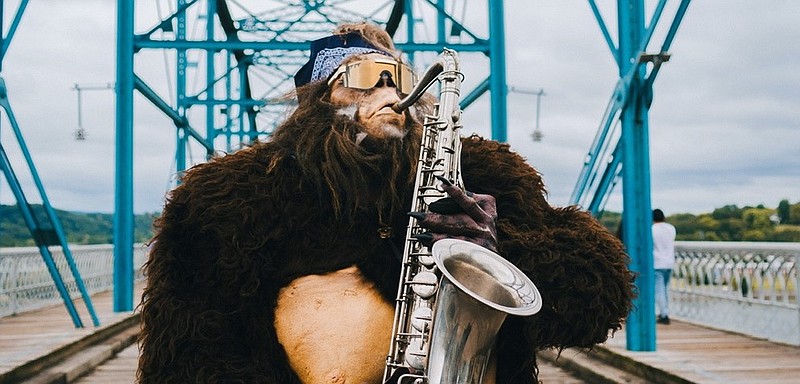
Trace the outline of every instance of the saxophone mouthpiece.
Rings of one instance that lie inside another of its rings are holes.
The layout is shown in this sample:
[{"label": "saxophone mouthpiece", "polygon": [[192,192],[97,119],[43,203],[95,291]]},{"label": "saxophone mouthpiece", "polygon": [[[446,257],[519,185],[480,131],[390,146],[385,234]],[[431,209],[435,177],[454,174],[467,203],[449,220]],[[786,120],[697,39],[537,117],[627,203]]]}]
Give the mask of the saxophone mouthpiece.
[{"label": "saxophone mouthpiece", "polygon": [[391,105],[391,109],[395,112],[399,114],[400,114],[408,107],[404,108],[401,105],[401,101],[399,101]]},{"label": "saxophone mouthpiece", "polygon": [[422,76],[419,82],[414,87],[406,97],[392,105],[391,107],[395,112],[400,113],[407,109],[421,97],[424,93],[434,82],[438,80],[438,75],[443,71],[446,64],[441,57],[428,67],[428,68]]}]

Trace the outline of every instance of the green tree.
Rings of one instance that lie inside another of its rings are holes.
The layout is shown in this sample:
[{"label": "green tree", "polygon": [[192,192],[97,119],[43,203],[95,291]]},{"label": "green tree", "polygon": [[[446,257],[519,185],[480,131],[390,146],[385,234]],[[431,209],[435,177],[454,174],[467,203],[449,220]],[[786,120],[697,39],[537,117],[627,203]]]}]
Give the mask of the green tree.
[{"label": "green tree", "polygon": [[765,231],[761,229],[747,229],[742,235],[742,240],[747,241],[766,241],[771,233],[771,230],[769,234]]},{"label": "green tree", "polygon": [[773,232],[773,237],[772,241],[789,242],[800,242],[800,225],[790,225],[782,224],[776,226]]},{"label": "green tree", "polygon": [[684,213],[669,215],[666,219],[667,222],[675,226],[676,230],[676,240],[699,240],[699,234],[703,231],[699,224],[696,216],[692,214]]},{"label": "green tree", "polygon": [[800,202],[794,204],[790,207],[790,211],[789,220],[785,223],[787,224],[791,224],[800,225]]},{"label": "green tree", "polygon": [[710,214],[714,219],[719,220],[735,218],[741,218],[742,210],[735,205],[726,205],[722,207],[716,209]]},{"label": "green tree", "polygon": [[[113,242],[113,215],[102,213],[84,213],[56,210],[56,214],[67,238],[67,242],[73,244],[108,244]],[[15,205],[11,206],[0,205],[0,246],[8,247],[34,246],[35,244],[30,232],[22,217],[19,207]],[[135,214],[134,221],[134,242],[147,242],[153,235],[152,221],[158,213]],[[41,205],[32,205],[31,208],[40,226],[46,229],[50,227],[45,211]]]},{"label": "green tree", "polygon": [[774,214],[774,210],[763,208],[748,208],[743,211],[742,218],[746,224],[748,229],[771,229],[774,225],[770,218]]},{"label": "green tree", "polygon": [[791,205],[787,199],[784,199],[779,202],[777,209],[777,214],[780,219],[780,223],[788,223],[790,219],[791,213]]},{"label": "green tree", "polygon": [[698,240],[719,241],[719,236],[717,235],[717,231],[720,226],[720,222],[713,217],[712,215],[708,214],[701,214],[698,218],[699,234],[698,232],[699,237]]}]

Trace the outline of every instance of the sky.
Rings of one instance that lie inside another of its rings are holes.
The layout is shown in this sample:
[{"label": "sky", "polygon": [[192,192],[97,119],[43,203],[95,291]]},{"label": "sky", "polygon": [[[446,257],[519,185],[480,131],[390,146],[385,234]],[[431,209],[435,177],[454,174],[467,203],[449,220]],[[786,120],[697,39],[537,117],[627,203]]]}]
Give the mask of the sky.
[{"label": "sky", "polygon": [[[728,204],[777,206],[782,199],[800,203],[800,41],[800,0],[696,0],[691,3],[670,49],[671,59],[663,65],[654,85],[654,99],[649,116],[652,205],[667,213],[703,213]],[[114,92],[105,86],[115,81],[116,0],[35,0],[30,2],[2,63],[2,76],[7,88],[9,102],[51,204],[59,210],[112,213],[114,209]],[[535,143],[531,137],[536,122],[536,96],[511,91],[508,100],[508,143],[543,174],[551,205],[566,206],[617,80],[617,67],[587,0],[505,0],[505,16],[507,84],[517,90],[543,91],[538,123],[544,139]],[[134,212],[159,212],[175,177],[173,125],[137,94],[135,105],[134,148]],[[11,130],[6,112],[0,122],[0,137],[30,202],[40,202]],[[166,50],[137,55],[136,72],[164,94],[168,94]],[[465,110],[465,133],[491,134],[487,96]],[[465,90],[487,76],[486,59],[462,53]],[[151,5],[170,1],[137,1],[137,33],[155,24],[160,11]],[[678,2],[670,0],[648,51],[657,51]],[[612,35],[616,29],[616,1],[596,1]],[[457,8],[469,19],[485,19],[485,2],[469,0],[465,9]],[[605,209],[621,211],[621,185],[617,185]],[[0,204],[14,204],[14,198],[4,179],[0,185]],[[4,35],[17,6],[14,1],[6,1]],[[74,140],[79,118],[87,140]],[[80,115],[75,84],[82,89]],[[194,160],[202,161],[203,153],[194,151]],[[647,20],[655,2],[648,0]]]}]

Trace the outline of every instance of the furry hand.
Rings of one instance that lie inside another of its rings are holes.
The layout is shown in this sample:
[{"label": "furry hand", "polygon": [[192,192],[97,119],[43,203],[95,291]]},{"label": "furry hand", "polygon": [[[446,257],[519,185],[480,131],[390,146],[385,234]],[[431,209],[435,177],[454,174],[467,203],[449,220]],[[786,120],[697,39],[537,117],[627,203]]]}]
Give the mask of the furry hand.
[{"label": "furry hand", "polygon": [[476,194],[465,191],[443,178],[439,178],[443,183],[443,189],[449,196],[428,205],[430,212],[410,212],[409,214],[417,219],[417,224],[429,231],[415,236],[423,245],[430,247],[434,242],[446,238],[454,238],[472,242],[495,252],[497,251],[497,235],[496,224],[497,214],[495,198],[490,195]]}]

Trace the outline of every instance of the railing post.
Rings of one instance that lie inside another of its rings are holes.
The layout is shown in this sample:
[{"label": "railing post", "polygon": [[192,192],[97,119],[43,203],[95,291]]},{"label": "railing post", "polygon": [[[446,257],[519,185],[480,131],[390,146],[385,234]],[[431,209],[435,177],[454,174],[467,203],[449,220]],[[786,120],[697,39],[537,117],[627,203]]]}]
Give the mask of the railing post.
[{"label": "railing post", "polygon": [[[798,303],[797,310],[797,324],[800,324],[800,251],[795,251],[793,255],[794,260],[795,276],[795,303]],[[798,341],[800,341],[800,335],[798,335]],[[800,333],[800,330],[797,331]],[[788,278],[787,281],[788,284]]]}]

